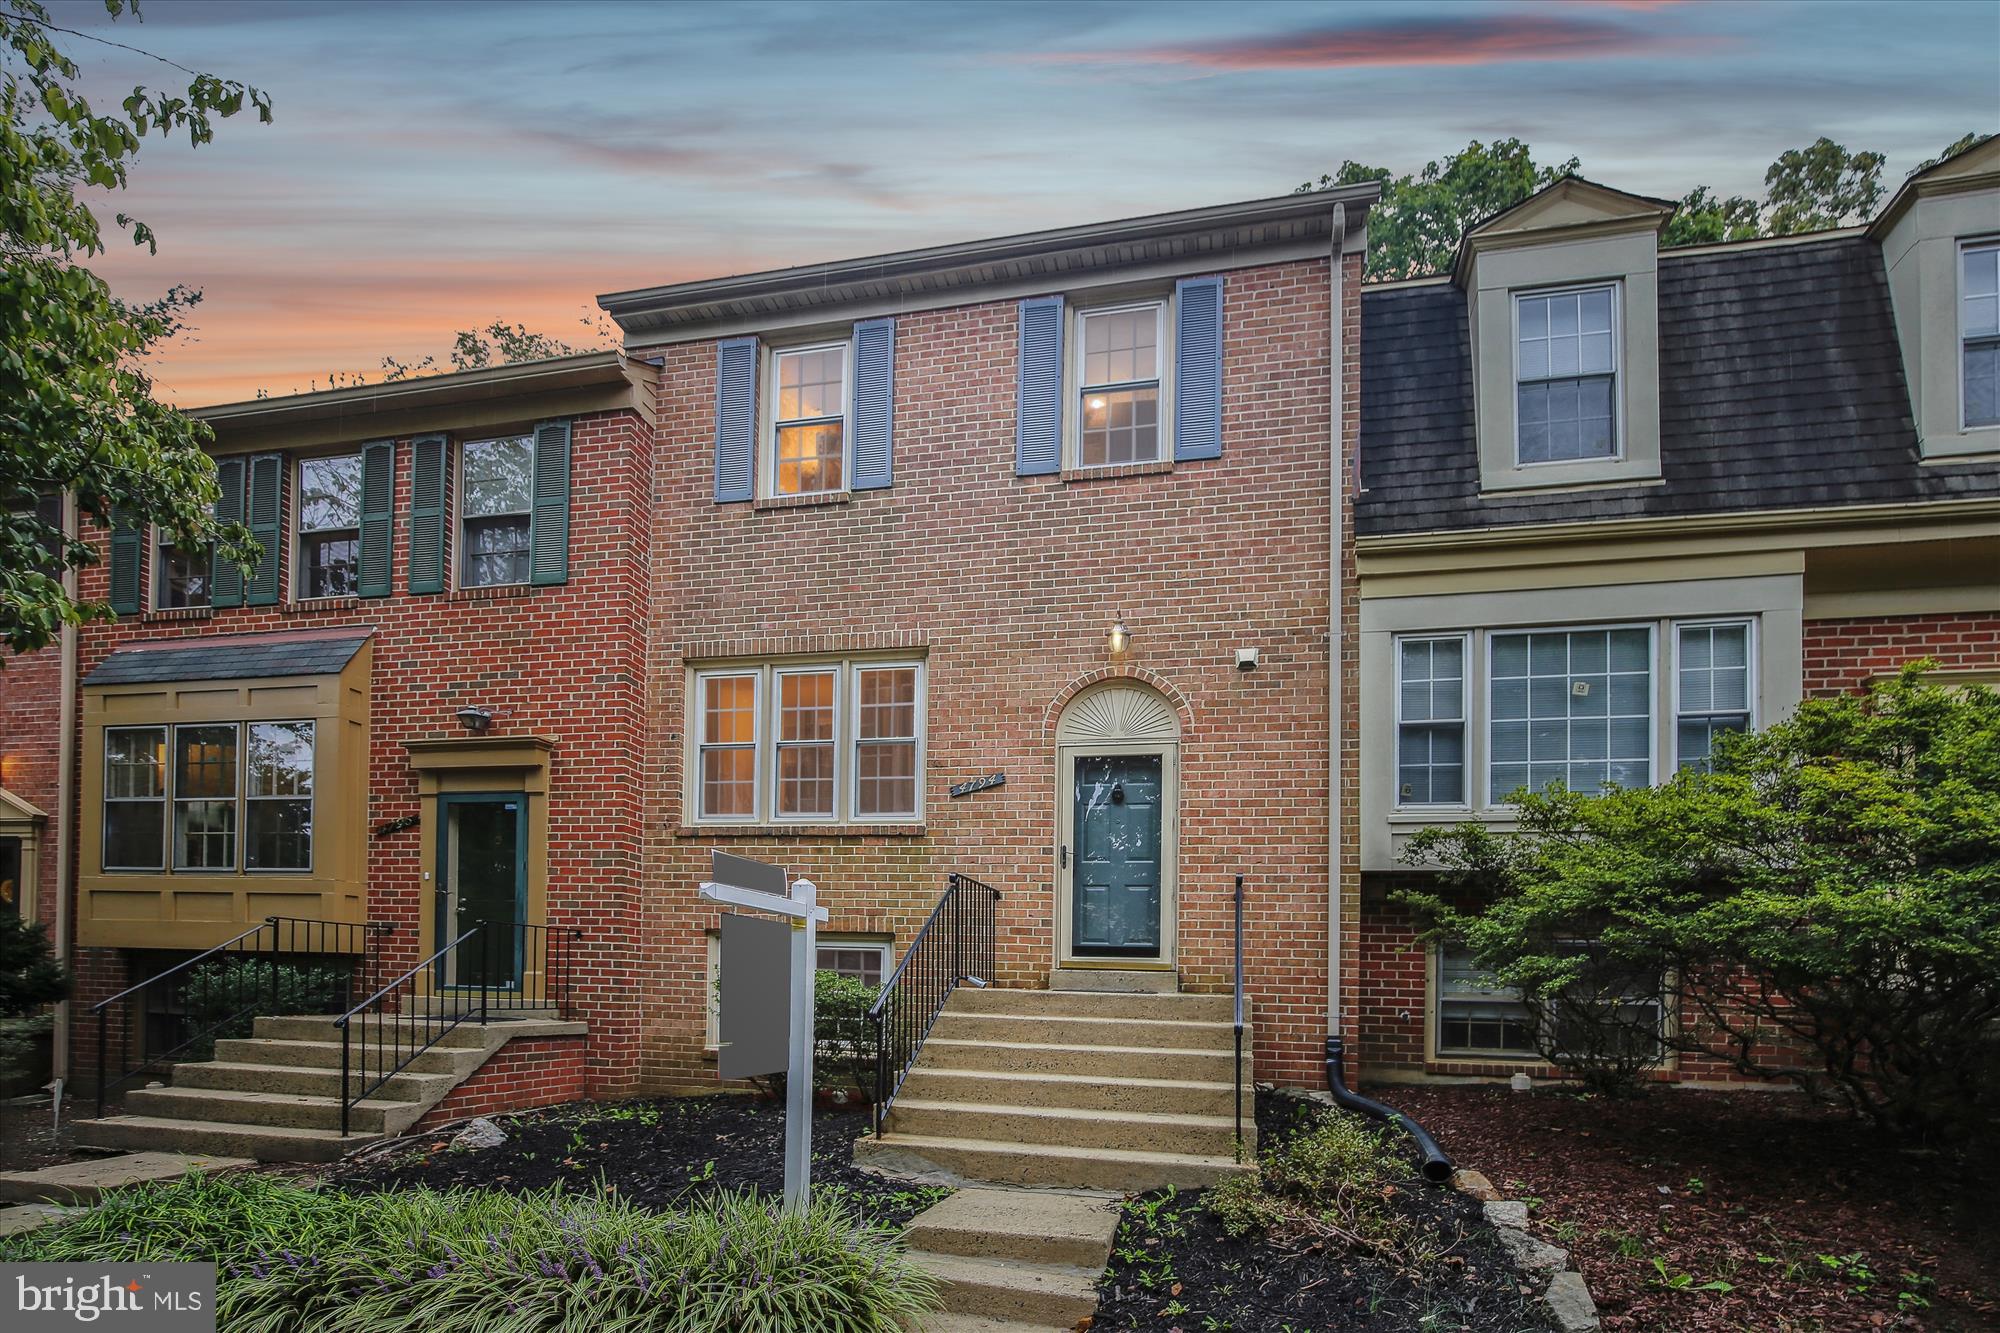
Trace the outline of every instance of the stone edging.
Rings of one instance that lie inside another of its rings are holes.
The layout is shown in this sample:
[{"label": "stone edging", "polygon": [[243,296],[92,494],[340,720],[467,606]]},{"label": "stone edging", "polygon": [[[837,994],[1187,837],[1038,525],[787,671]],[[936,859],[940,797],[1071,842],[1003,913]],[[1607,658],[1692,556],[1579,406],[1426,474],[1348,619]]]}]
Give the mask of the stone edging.
[{"label": "stone edging", "polygon": [[1580,1272],[1573,1267],[1568,1251],[1539,1240],[1529,1232],[1528,1206],[1524,1202],[1504,1199],[1481,1172],[1460,1168],[1454,1172],[1450,1184],[1461,1193],[1479,1201],[1486,1220],[1494,1226],[1502,1245],[1525,1279],[1531,1283],[1564,1333],[1593,1333],[1601,1327],[1596,1308]]}]

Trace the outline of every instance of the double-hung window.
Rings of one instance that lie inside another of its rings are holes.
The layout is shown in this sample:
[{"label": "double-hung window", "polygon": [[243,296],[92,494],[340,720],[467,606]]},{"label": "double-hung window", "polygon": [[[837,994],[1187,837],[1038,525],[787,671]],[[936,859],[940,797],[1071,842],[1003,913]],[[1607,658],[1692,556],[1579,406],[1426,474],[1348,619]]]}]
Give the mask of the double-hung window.
[{"label": "double-hung window", "polygon": [[1486,1054],[1523,1055],[1535,1052],[1532,1019],[1518,992],[1480,969],[1469,951],[1441,946],[1437,955],[1437,1028],[1435,1044],[1439,1054]]},{"label": "double-hung window", "polygon": [[299,595],[301,599],[345,597],[357,594],[362,478],[362,455],[355,453],[301,460],[298,466]]},{"label": "double-hung window", "polygon": [[1397,806],[1460,806],[1466,802],[1465,761],[1466,640],[1462,635],[1442,637],[1411,637],[1398,640],[1397,757]]},{"label": "double-hung window", "polygon": [[108,728],[105,733],[101,862],[105,869],[164,870],[165,834],[167,823],[167,728],[157,727]]},{"label": "double-hung window", "polygon": [[[1663,981],[1657,972],[1640,975],[1615,972],[1599,960],[1586,965],[1579,980],[1551,1009],[1555,1045],[1581,1057],[1613,1054],[1602,1046],[1658,1057],[1665,1009]],[[1537,1053],[1534,1019],[1520,992],[1481,970],[1469,951],[1443,945],[1437,950],[1435,1052],[1441,1056],[1523,1056]],[[1602,1018],[1582,1029],[1564,1021],[1569,1010],[1598,1011]],[[1589,942],[1567,941],[1560,946],[1565,952],[1594,956],[1601,952]]]},{"label": "double-hung window", "polygon": [[174,729],[174,869],[233,871],[236,866],[237,808],[239,770],[237,725],[231,724],[178,725]]},{"label": "double-hung window", "polygon": [[1083,468],[1159,461],[1161,454],[1160,414],[1164,303],[1082,311],[1077,381],[1079,401],[1078,461]]},{"label": "double-hung window", "polygon": [[1748,731],[1752,724],[1750,626],[1747,621],[1720,623],[1692,623],[1676,625],[1676,660],[1675,755],[1678,768],[1706,770],[1717,733]]},{"label": "double-hung window", "polygon": [[783,496],[839,492],[847,487],[846,426],[848,348],[845,343],[774,352],[775,401],[772,494]]},{"label": "double-hung window", "polygon": [[1552,782],[1578,793],[1599,793],[1608,783],[1628,788],[1649,785],[1652,779],[1653,689],[1651,627],[1493,633],[1489,640],[1489,803],[1500,804],[1519,787],[1541,790]]},{"label": "double-hung window", "polygon": [[921,818],[924,695],[921,664],[862,660],[703,669],[694,674],[691,814],[696,821],[843,823],[907,822]]},{"label": "double-hung window", "polygon": [[1966,246],[1961,251],[1960,320],[1963,426],[1970,427],[2000,425],[2000,241],[1989,241]]},{"label": "double-hung window", "polygon": [[1609,284],[1587,288],[1515,295],[1517,463],[1524,464],[1616,457],[1617,453],[1617,289]]},{"label": "double-hung window", "polygon": [[531,519],[534,489],[535,445],[532,435],[465,442],[460,452],[461,587],[478,587],[528,583],[530,575]]},{"label": "double-hung window", "polygon": [[158,532],[156,537],[153,597],[154,609],[174,609],[209,606],[211,597],[209,582],[212,560],[210,547],[192,553],[179,549],[170,534]]}]

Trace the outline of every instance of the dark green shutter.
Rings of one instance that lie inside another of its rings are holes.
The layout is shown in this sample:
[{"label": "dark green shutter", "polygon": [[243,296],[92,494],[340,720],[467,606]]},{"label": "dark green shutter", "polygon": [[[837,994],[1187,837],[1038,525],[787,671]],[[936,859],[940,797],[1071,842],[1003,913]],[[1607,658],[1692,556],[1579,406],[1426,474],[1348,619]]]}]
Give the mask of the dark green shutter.
[{"label": "dark green shutter", "polygon": [[123,509],[114,510],[110,546],[110,603],[114,612],[120,615],[132,615],[140,612],[145,526],[132,521]]},{"label": "dark green shutter", "polygon": [[412,440],[412,491],[410,525],[409,590],[412,594],[444,592],[445,584],[447,482],[446,439],[442,435],[428,435]]},{"label": "dark green shutter", "polygon": [[260,455],[249,460],[248,521],[252,537],[262,546],[262,557],[248,579],[245,600],[247,605],[273,605],[279,602],[283,560],[283,458],[278,455]]},{"label": "dark green shutter", "polygon": [[531,517],[531,583],[539,585],[564,584],[567,580],[568,528],[570,480],[571,424],[569,419],[541,422],[535,428],[534,484]]},{"label": "dark green shutter", "polygon": [[363,468],[359,538],[359,557],[358,594],[363,597],[382,597],[391,594],[392,568],[395,450],[393,441],[384,440],[365,444],[362,453]]},{"label": "dark green shutter", "polygon": [[[213,509],[218,522],[226,525],[241,523],[244,517],[245,464],[243,458],[226,458],[217,461],[217,477],[220,493]],[[242,569],[217,549],[213,554],[211,564],[211,606],[218,608],[233,608],[243,605],[244,581]]]}]

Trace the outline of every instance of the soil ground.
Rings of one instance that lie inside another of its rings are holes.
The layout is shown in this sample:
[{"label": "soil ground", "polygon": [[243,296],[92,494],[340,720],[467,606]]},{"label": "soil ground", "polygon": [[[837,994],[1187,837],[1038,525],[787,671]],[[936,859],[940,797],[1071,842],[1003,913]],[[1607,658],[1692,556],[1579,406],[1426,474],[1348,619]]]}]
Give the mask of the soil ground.
[{"label": "soil ground", "polygon": [[1607,1100],[1557,1092],[1519,1094],[1491,1086],[1416,1087],[1374,1087],[1369,1093],[1422,1123],[1462,1165],[1485,1173],[1504,1196],[1532,1200],[1537,1234],[1572,1251],[1609,1329],[1664,1333],[1721,1330],[1821,1333],[1886,1329],[1959,1331],[2000,1329],[2000,1151],[1978,1160],[1903,1150],[1842,1115],[1787,1092],[1655,1090],[1635,1099]]}]

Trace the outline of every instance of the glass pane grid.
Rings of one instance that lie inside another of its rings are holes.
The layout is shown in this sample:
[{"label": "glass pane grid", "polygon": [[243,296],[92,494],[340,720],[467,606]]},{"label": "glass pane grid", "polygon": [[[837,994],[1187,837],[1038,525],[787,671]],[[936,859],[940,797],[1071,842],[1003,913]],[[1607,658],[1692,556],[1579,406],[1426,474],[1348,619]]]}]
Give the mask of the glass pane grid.
[{"label": "glass pane grid", "polygon": [[361,455],[357,454],[302,460],[299,469],[299,528],[302,533],[358,529],[360,521],[362,469]]},{"label": "glass pane grid", "polygon": [[[524,515],[466,519],[465,526],[463,581],[466,586],[494,586],[527,582],[529,575],[531,520]],[[344,576],[350,586],[355,573],[351,565]]]},{"label": "glass pane grid", "polygon": [[842,489],[844,468],[844,421],[836,420],[798,425],[782,425],[778,428],[776,489],[781,495],[811,494]]},{"label": "glass pane grid", "polygon": [[778,359],[779,392],[776,420],[784,422],[843,416],[845,347],[831,347],[808,351],[780,353]]},{"label": "glass pane grid", "polygon": [[705,677],[701,682],[702,705],[700,771],[701,793],[700,808],[705,817],[748,818],[755,813],[756,756],[756,677],[748,675]]},{"label": "glass pane grid", "polygon": [[180,551],[170,540],[158,543],[157,552],[154,604],[157,609],[168,609],[207,606],[210,600],[208,585],[212,556],[207,552],[192,554]]},{"label": "glass pane grid", "polygon": [[1519,787],[1541,790],[1553,782],[1575,792],[1595,793],[1612,783],[1625,787],[1645,786],[1651,781],[1651,656],[1649,632],[1645,628],[1495,635],[1492,650],[1489,801],[1498,804]]},{"label": "glass pane grid", "polygon": [[835,673],[830,672],[788,673],[779,676],[778,760],[778,811],[781,816],[830,818],[834,815],[835,717]]},{"label": "glass pane grid", "polygon": [[1084,314],[1085,343],[1082,382],[1084,387],[1127,384],[1158,379],[1158,306],[1139,309]]},{"label": "glass pane grid", "polygon": [[1080,462],[1085,466],[1106,466],[1157,461],[1159,457],[1158,387],[1084,391],[1081,398]]},{"label": "glass pane grid", "polygon": [[467,442],[461,449],[461,514],[467,517],[488,517],[512,514],[527,514],[531,508],[533,491],[534,445],[530,435],[492,440]]}]

